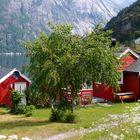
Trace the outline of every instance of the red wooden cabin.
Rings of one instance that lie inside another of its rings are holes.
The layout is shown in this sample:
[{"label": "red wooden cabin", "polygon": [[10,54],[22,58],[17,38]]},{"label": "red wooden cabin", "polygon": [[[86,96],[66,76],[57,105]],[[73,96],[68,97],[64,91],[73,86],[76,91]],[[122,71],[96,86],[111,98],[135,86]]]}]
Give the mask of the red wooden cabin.
[{"label": "red wooden cabin", "polygon": [[[140,68],[140,64],[139,55],[135,53],[135,52],[128,48],[121,48],[119,52],[115,55],[117,55],[117,57],[121,63],[121,67],[119,69],[122,73],[120,81],[118,81],[120,85],[120,92],[133,92],[135,95],[137,100],[138,99],[140,98],[140,83],[139,78]],[[102,99],[110,101],[114,101],[113,89],[111,87],[101,84],[93,84],[93,96],[95,97],[102,98]]]},{"label": "red wooden cabin", "polygon": [[3,105],[9,107],[11,103],[10,98],[10,93],[13,89],[19,91],[19,92],[23,92],[24,89],[25,91],[26,87],[28,87],[30,85],[31,81],[24,75],[18,70],[16,68],[12,70],[5,68],[0,68],[0,105]]}]

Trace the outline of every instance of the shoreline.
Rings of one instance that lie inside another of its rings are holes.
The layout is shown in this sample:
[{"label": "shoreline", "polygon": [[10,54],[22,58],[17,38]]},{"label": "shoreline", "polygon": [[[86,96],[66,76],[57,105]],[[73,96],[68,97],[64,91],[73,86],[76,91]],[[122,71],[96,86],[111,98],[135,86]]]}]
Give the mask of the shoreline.
[{"label": "shoreline", "polygon": [[11,55],[9,56],[18,55],[25,55],[27,53],[16,52],[18,53],[10,52],[8,53],[0,53],[0,55]]}]

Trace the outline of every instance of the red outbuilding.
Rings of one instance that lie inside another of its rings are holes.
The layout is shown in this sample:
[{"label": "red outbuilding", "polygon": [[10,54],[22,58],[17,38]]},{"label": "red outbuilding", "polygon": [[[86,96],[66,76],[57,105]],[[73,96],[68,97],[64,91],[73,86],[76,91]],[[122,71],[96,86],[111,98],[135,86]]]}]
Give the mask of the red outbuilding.
[{"label": "red outbuilding", "polygon": [[[140,97],[140,62],[139,55],[129,48],[123,47],[116,53],[116,56],[119,60],[121,64],[121,65],[118,70],[121,72],[121,77],[118,83],[120,86],[120,93],[115,94],[121,96],[123,95],[127,95],[124,97],[130,96],[128,97],[132,97],[132,92],[134,95],[135,99],[139,99]],[[93,87],[83,86],[83,87],[80,93],[81,97],[80,95],[82,101],[86,99],[86,97],[89,98],[92,92],[94,99],[95,97],[100,98],[109,101],[114,101],[114,91],[112,88],[112,87],[105,85],[101,83],[95,83],[94,82]]]},{"label": "red outbuilding", "polygon": [[1,67],[0,70],[0,105],[3,105],[9,107],[11,103],[10,99],[10,95],[12,94],[10,94],[12,90],[16,90],[22,93],[23,93],[24,90],[29,86],[31,82],[30,79],[23,74],[18,70],[16,68],[12,70],[5,68]]},{"label": "red outbuilding", "polygon": [[138,59],[138,60],[127,68],[123,73],[123,80],[124,78],[122,89],[124,92],[127,91],[134,92],[136,97],[136,99],[140,99],[140,59]]},{"label": "red outbuilding", "polygon": [[[127,93],[134,93],[134,94],[137,100],[138,99],[140,98],[140,82],[139,78],[140,70],[140,62],[139,55],[135,53],[135,52],[128,48],[121,48],[119,52],[115,55],[117,55],[117,57],[121,63],[119,70],[122,74],[121,75],[120,81],[117,82],[120,84],[120,91],[118,92],[122,93],[123,96],[125,92],[127,96]],[[105,100],[112,101],[114,101],[114,92],[112,88],[106,85],[95,83],[97,84],[93,84],[93,97],[96,97],[101,98]],[[119,95],[121,95],[120,93]]]}]

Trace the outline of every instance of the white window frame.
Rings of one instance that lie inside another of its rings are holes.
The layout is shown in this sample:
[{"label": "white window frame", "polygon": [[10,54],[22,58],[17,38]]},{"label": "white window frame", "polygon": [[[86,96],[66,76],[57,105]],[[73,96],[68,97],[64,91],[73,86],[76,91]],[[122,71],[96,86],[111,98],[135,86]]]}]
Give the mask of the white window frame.
[{"label": "white window frame", "polygon": [[[16,82],[14,84],[14,88],[17,92],[19,90],[16,90],[15,86],[16,88],[16,84],[23,84],[24,83],[26,85],[25,88],[25,89],[21,91],[21,88],[19,92],[23,95],[24,95],[24,90],[26,90],[27,86],[27,83],[25,82]],[[21,105],[26,105],[27,103],[26,98],[27,97],[23,96],[21,100],[21,104],[20,102]]]},{"label": "white window frame", "polygon": [[[15,86],[16,88],[16,84],[25,84],[26,86],[25,90],[27,87],[27,83],[25,82],[15,82],[14,84],[14,88],[16,91]],[[21,93],[25,91],[19,91]]]},{"label": "white window frame", "polygon": [[123,72],[121,72],[121,78],[119,82],[118,80],[118,84],[123,84],[123,80],[124,76],[123,77]]}]

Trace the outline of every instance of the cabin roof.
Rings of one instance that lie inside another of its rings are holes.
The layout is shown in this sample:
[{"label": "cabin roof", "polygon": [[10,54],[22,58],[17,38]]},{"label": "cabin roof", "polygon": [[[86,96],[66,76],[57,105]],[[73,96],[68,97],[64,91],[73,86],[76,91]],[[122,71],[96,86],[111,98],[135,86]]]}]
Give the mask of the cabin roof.
[{"label": "cabin roof", "polygon": [[123,56],[129,52],[130,53],[136,57],[137,58],[139,58],[139,55],[129,48],[127,47],[121,47],[116,54],[117,58],[119,59]]},{"label": "cabin roof", "polygon": [[136,62],[129,66],[125,71],[132,72],[139,72],[140,74],[140,57]]},{"label": "cabin roof", "polygon": [[13,74],[13,72],[18,71],[20,74],[20,76],[30,83],[31,83],[31,81],[28,77],[21,73],[18,69],[14,68],[15,69],[10,69],[2,67],[0,67],[0,83],[1,83],[7,79],[7,78]]}]

